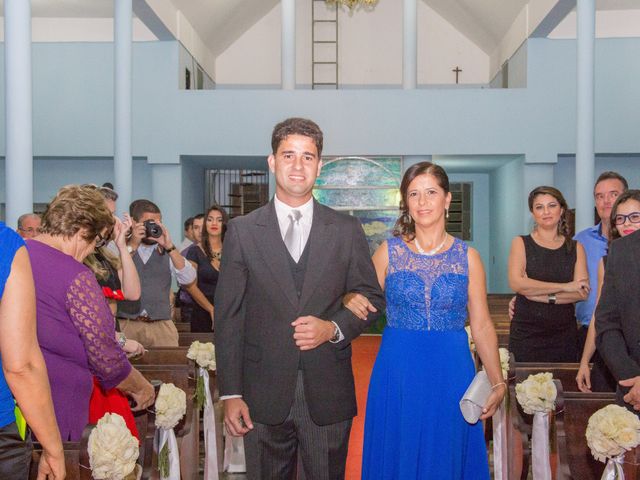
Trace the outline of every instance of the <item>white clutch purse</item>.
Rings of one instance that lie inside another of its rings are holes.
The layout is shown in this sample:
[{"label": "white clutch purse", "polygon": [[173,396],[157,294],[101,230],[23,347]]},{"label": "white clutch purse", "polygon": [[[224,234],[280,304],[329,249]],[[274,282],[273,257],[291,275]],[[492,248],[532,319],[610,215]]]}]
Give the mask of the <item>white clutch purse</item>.
[{"label": "white clutch purse", "polygon": [[471,424],[477,423],[482,413],[483,408],[492,391],[492,386],[485,371],[481,369],[475,376],[459,403],[462,414],[466,421]]}]

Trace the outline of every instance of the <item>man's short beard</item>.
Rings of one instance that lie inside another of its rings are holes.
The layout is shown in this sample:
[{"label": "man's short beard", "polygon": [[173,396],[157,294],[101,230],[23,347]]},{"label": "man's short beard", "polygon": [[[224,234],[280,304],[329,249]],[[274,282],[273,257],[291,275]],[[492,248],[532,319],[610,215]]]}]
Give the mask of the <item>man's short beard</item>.
[{"label": "man's short beard", "polygon": [[146,245],[153,245],[157,244],[157,240],[151,238],[145,237],[143,239],[142,237],[141,243],[143,243]]}]

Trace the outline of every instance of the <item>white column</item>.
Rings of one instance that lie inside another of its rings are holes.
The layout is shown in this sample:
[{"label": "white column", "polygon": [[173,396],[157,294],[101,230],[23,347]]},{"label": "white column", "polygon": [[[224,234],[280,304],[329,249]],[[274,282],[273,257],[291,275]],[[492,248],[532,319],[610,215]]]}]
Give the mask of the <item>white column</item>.
[{"label": "white column", "polygon": [[594,77],[595,43],[595,0],[578,0],[577,5],[577,123],[575,185],[576,183],[576,232],[593,225],[593,191],[595,163],[594,152]]},{"label": "white column", "polygon": [[21,214],[33,211],[33,167],[32,144],[32,82],[31,59],[31,2],[23,0],[4,0],[5,74],[5,135],[6,141],[5,184],[6,224],[13,228],[17,228],[17,219]]},{"label": "white column", "polygon": [[296,85],[296,35],[295,22],[296,18],[295,4],[295,0],[282,0],[281,4],[282,14],[281,53],[281,64],[282,90],[294,90]]},{"label": "white column", "polygon": [[403,19],[403,89],[415,89],[417,84],[417,0],[404,0]]},{"label": "white column", "polygon": [[132,0],[115,0],[114,21],[114,159],[115,188],[119,196],[118,205],[118,212],[127,211],[132,199],[132,130]]}]

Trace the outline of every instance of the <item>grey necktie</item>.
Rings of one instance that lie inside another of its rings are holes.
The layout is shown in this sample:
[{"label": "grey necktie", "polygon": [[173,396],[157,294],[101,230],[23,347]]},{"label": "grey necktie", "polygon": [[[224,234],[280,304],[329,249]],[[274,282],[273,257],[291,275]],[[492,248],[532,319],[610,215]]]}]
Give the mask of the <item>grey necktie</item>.
[{"label": "grey necktie", "polygon": [[296,263],[298,262],[302,252],[302,227],[300,224],[300,219],[302,215],[299,210],[293,209],[288,216],[290,222],[284,237],[284,242],[290,254]]}]

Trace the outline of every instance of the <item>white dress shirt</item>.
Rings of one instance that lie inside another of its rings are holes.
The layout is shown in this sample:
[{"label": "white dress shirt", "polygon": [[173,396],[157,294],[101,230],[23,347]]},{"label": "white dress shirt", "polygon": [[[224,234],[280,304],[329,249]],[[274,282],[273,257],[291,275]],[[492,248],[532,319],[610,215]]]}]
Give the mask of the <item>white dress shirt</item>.
[{"label": "white dress shirt", "polygon": [[[196,271],[192,264],[187,260],[185,258],[185,266],[179,270],[175,267],[172,260],[170,258],[170,269],[177,282],[182,285],[187,285],[196,280]],[[157,244],[149,245],[142,243],[137,247],[137,252],[144,264],[146,264],[153,252],[158,246]]]},{"label": "white dress shirt", "polygon": [[299,251],[303,252],[309,237],[313,219],[313,197],[309,199],[306,203],[298,207],[292,207],[284,203],[278,199],[277,194],[274,197],[274,204],[280,230],[283,241],[291,222],[289,215],[292,210],[297,210],[302,214],[299,221],[302,231],[302,243]]}]

